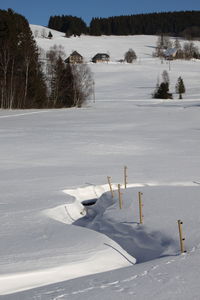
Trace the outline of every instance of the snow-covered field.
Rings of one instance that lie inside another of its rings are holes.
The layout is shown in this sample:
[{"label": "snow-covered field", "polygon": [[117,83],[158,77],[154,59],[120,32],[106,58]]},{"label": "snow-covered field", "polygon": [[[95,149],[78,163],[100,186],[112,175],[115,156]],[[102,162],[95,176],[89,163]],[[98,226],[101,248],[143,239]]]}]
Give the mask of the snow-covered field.
[{"label": "snow-covered field", "polygon": [[[0,298],[5,299],[128,299],[199,299],[200,223],[199,213],[200,209],[200,145],[199,141],[200,123],[200,108],[199,61],[172,61],[169,71],[169,65],[151,57],[156,38],[151,36],[115,37],[86,37],[65,39],[60,33],[52,32],[55,37],[51,40],[37,38],[37,43],[46,50],[55,44],[62,44],[68,56],[73,49],[79,51],[87,61],[97,52],[109,52],[113,61],[108,64],[90,64],[95,80],[95,100],[88,103],[86,107],[78,109],[15,111],[0,111],[0,164],[1,168],[0,229]],[[150,99],[158,78],[166,68],[169,73],[172,93],[178,76],[183,76],[187,92],[181,102],[175,94],[175,100],[164,101]],[[133,65],[115,63],[130,48],[134,48],[139,60]],[[128,168],[128,188],[122,190],[123,208],[119,208],[118,201],[117,184],[121,183],[123,188],[123,168],[126,164]],[[182,219],[187,254],[180,254],[177,220]],[[144,225],[139,225],[138,198],[138,191],[143,192],[143,203]],[[115,195],[112,200],[107,181],[107,176],[111,176]],[[86,208],[81,203],[85,201],[97,203]],[[33,31],[41,29],[35,25]]]}]

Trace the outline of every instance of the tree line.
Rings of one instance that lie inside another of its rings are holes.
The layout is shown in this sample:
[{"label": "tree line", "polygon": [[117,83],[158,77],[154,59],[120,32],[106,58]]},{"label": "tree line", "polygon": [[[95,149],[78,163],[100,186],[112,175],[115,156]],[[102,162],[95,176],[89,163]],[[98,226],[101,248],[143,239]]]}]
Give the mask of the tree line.
[{"label": "tree line", "polygon": [[8,11],[0,10],[0,108],[36,108],[45,106],[46,96],[46,88],[38,59],[38,54],[36,45],[32,37],[32,33],[29,27],[27,20],[22,16],[13,12],[10,8]]},{"label": "tree line", "polygon": [[45,60],[45,64],[49,69],[47,73],[43,60],[41,60],[41,55],[40,51],[37,47],[31,32],[28,21],[22,16],[16,13],[11,9],[6,10],[0,10],[0,109],[7,109],[43,108],[54,108],[80,106],[85,102],[92,92],[93,80],[89,67],[85,65],[79,66],[72,66],[63,62],[61,52],[56,49],[51,49],[47,54]]},{"label": "tree line", "polygon": [[61,16],[51,16],[48,23],[48,27],[51,29],[52,29],[65,33],[66,37],[71,37],[69,36],[75,35],[79,36],[82,34],[86,34],[88,33],[88,29],[86,24],[81,18],[70,16],[63,15]]},{"label": "tree line", "polygon": [[175,36],[183,36],[187,38],[191,38],[200,37],[200,11],[182,11],[178,12],[170,12],[152,13],[123,16],[116,16],[105,18],[92,18],[89,26],[87,27],[86,23],[80,18],[69,16],[64,15],[60,16],[50,16],[48,27],[65,33],[66,36],[75,35],[88,34],[96,36],[105,35],[136,35],[140,34],[149,35],[154,35],[158,34],[163,33]]}]

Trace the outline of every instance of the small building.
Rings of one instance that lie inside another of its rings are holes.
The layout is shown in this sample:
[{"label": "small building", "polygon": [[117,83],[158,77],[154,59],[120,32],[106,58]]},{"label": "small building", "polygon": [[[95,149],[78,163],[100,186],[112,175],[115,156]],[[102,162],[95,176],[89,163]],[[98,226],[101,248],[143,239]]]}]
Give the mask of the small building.
[{"label": "small building", "polygon": [[166,48],[166,52],[165,50],[163,54],[164,56],[167,60],[173,60],[176,56],[178,49],[176,48],[168,48],[167,50]]},{"label": "small building", "polygon": [[83,63],[83,58],[77,51],[73,51],[69,57],[65,60],[65,63],[75,64],[79,64]]},{"label": "small building", "polygon": [[108,54],[104,53],[98,53],[92,58],[92,62],[94,63],[103,62],[108,62],[110,60],[110,56]]}]

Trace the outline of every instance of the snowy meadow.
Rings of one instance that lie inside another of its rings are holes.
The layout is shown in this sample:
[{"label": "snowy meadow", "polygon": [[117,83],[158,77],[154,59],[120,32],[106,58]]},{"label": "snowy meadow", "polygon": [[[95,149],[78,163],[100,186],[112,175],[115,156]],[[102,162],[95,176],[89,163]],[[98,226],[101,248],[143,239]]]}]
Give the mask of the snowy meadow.
[{"label": "snowy meadow", "polygon": [[[152,57],[157,37],[153,36],[101,37],[80,37],[64,38],[61,33],[52,31],[53,39],[49,40],[37,36],[36,41],[39,47],[47,51],[55,44],[63,46],[67,56],[74,50],[78,51],[89,64],[94,76],[95,84],[95,96],[82,108],[43,110],[24,110],[18,111],[0,110],[0,154],[1,164],[0,234],[1,238],[0,257],[0,294],[2,299],[126,299],[199,299],[200,234],[199,230],[200,190],[200,145],[199,141],[200,125],[200,61],[194,60],[161,61]],[[153,91],[164,70],[168,71],[170,79],[170,90],[173,94],[174,100],[156,100],[151,97]],[[138,58],[134,64],[117,63],[129,48],[134,48]],[[111,62],[104,64],[93,64],[89,61],[98,52],[110,53]],[[183,222],[183,231],[187,253],[180,254],[179,236],[177,222],[180,218]],[[182,100],[178,100],[178,96],[175,92],[175,84],[180,75],[184,80],[186,91]],[[139,225],[138,192],[142,192],[144,223]],[[121,184],[122,200],[122,209],[119,209],[117,184]],[[127,173],[128,187],[124,190],[123,167],[128,166]],[[114,198],[111,197],[106,176],[111,176]],[[33,33],[44,29],[40,26],[32,25]],[[93,205],[87,207],[82,204],[92,202]],[[199,47],[200,42],[194,42]]]}]

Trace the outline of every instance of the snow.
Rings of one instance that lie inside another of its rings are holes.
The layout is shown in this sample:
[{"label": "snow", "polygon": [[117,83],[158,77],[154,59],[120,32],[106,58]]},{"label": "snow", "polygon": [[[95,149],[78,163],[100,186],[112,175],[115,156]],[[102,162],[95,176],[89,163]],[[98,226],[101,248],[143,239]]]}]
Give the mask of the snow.
[{"label": "snow", "polygon": [[[150,57],[157,38],[152,36],[114,37],[95,37],[65,38],[59,33],[52,32],[54,37],[51,41],[38,36],[37,43],[46,50],[55,43],[64,45],[67,55],[74,49],[81,53],[88,61],[95,52],[109,52],[113,61],[108,64],[90,64],[95,80],[95,101],[91,101],[84,107],[80,109],[4,111],[0,109],[0,163],[1,167],[0,232],[1,241],[0,254],[0,294],[3,299],[126,299],[199,299],[199,274],[200,252],[199,215],[200,179],[199,175],[200,163],[199,157],[200,149],[199,139],[200,121],[199,82],[199,61],[172,61],[169,69],[170,87],[172,91],[178,77],[182,76],[186,86],[186,94],[181,102],[174,93],[174,100],[155,100],[150,98],[158,77],[170,65]],[[129,48],[133,48],[139,57],[136,63],[130,65],[116,63]],[[187,253],[180,255],[180,251],[177,220],[183,220],[183,231]],[[142,191],[144,225],[139,225],[138,198],[138,191]],[[121,183],[123,207],[119,209],[117,183]],[[123,168],[126,164],[128,168],[128,187],[124,189]],[[115,194],[112,200],[106,176],[110,176]],[[91,202],[96,204],[87,207],[82,204]],[[34,30],[43,30],[43,28],[31,25]]]},{"label": "snow", "polygon": [[43,39],[48,37],[49,32],[51,32],[55,39],[55,37],[57,38],[66,36],[65,35],[65,34],[55,30],[51,29],[48,28],[40,25],[37,25],[31,24],[30,27],[32,31],[33,37],[36,38],[41,39],[39,38]]}]

